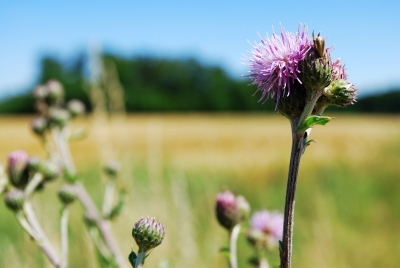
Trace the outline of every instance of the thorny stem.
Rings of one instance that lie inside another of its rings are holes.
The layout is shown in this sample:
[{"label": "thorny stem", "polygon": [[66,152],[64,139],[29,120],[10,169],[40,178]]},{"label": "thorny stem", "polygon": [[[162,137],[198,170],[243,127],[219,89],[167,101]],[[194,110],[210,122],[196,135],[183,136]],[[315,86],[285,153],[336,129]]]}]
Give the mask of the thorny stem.
[{"label": "thorny stem", "polygon": [[230,258],[229,260],[230,264],[230,268],[237,268],[237,242],[238,236],[240,232],[241,226],[242,225],[238,224],[233,227],[229,234],[230,246]]},{"label": "thorny stem", "polygon": [[308,137],[307,136],[309,132],[297,130],[298,126],[302,124],[312,113],[315,105],[318,99],[321,95],[323,91],[312,91],[301,116],[298,120],[294,119],[291,120],[292,132],[292,145],[288,176],[286,194],[284,217],[284,225],[282,245],[280,252],[280,268],[291,268],[292,247],[293,235],[294,219],[295,197],[297,182],[299,168],[301,157],[305,150],[305,142]]},{"label": "thorny stem", "polygon": [[68,223],[69,211],[67,205],[63,205],[61,215],[60,225],[61,237],[61,255],[60,268],[64,268],[68,267]]}]

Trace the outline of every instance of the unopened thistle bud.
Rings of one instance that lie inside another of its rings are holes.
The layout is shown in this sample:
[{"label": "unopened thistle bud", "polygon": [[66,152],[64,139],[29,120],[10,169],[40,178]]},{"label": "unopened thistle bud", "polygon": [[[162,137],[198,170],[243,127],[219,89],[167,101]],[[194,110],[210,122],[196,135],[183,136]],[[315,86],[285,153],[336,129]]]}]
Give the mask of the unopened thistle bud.
[{"label": "unopened thistle bud", "polygon": [[41,167],[41,163],[40,158],[36,156],[31,156],[33,157],[29,157],[28,163],[28,167],[29,171],[30,171],[34,173],[34,172],[38,172],[39,171]]},{"label": "unopened thistle bud", "polygon": [[300,64],[301,72],[299,76],[306,90],[310,90],[313,91],[318,90],[322,90],[331,83],[333,79],[332,72],[332,66],[331,61],[328,55],[323,58],[317,57],[318,52],[315,50],[310,50],[310,53],[306,57]]},{"label": "unopened thistle bud", "polygon": [[135,240],[138,246],[140,251],[146,252],[156,247],[161,244],[164,238],[165,234],[164,227],[162,223],[157,221],[153,218],[143,218],[134,224],[132,231],[132,236]]},{"label": "unopened thistle bud", "polygon": [[312,34],[314,46],[315,49],[318,53],[319,57],[323,58],[325,55],[325,38],[321,37],[319,32],[317,36],[314,36],[314,31]]},{"label": "unopened thistle bud", "polygon": [[36,101],[42,101],[46,99],[48,95],[48,88],[44,85],[38,85],[34,90],[33,88],[32,95]]},{"label": "unopened thistle bud", "polygon": [[9,154],[8,159],[8,173],[10,182],[16,187],[23,187],[28,183],[29,177],[29,172],[27,167],[28,165],[29,157],[26,151],[20,150],[16,151],[14,151]]},{"label": "unopened thistle bud", "polygon": [[50,160],[44,161],[46,162],[41,163],[39,171],[41,172],[44,178],[44,180],[49,181],[53,180],[61,175],[61,167],[57,164],[54,162]]},{"label": "unopened thistle bud", "polygon": [[115,177],[118,173],[120,169],[120,163],[117,161],[113,160],[108,162],[107,162],[104,167],[104,172],[108,175],[112,177]]},{"label": "unopened thistle bud", "polygon": [[62,185],[58,193],[59,198],[63,204],[67,205],[73,202],[76,198],[76,192],[74,186],[70,184],[65,184],[63,185]]},{"label": "unopened thistle bud", "polygon": [[67,124],[70,119],[70,114],[67,110],[59,108],[52,108],[51,110],[50,108],[49,115],[50,123],[52,126],[56,126],[62,128]]},{"label": "unopened thistle bud", "polygon": [[[216,214],[218,222],[224,227],[228,230],[230,230],[244,219],[250,208],[247,202],[243,197],[236,198],[234,194],[229,191],[222,192],[217,195],[216,208]],[[244,204],[246,201],[247,205]]]},{"label": "unopened thistle bud", "polygon": [[24,193],[22,190],[18,189],[11,189],[5,196],[5,203],[8,208],[14,211],[18,211],[22,209],[25,199]]},{"label": "unopened thistle bud", "polygon": [[333,105],[341,107],[344,107],[348,105],[353,104],[356,102],[356,98],[357,94],[353,84],[350,83],[345,80],[341,79],[333,81],[328,87],[326,87],[323,93],[326,98],[326,101],[330,104],[328,105]]},{"label": "unopened thistle bud", "polygon": [[85,113],[85,105],[79,100],[73,99],[75,100],[71,100],[67,103],[67,107],[71,115],[71,117],[76,117]]},{"label": "unopened thistle bud", "polygon": [[55,80],[49,80],[46,84],[45,86],[47,87],[48,93],[46,100],[51,105],[59,103],[63,101],[64,94],[64,90],[62,85],[59,81]]},{"label": "unopened thistle bud", "polygon": [[34,133],[35,133],[40,136],[42,136],[46,130],[48,125],[47,119],[45,117],[39,116],[34,118],[33,118],[31,122],[31,127]]},{"label": "unopened thistle bud", "polygon": [[250,205],[246,199],[242,196],[238,196],[236,199],[237,206],[242,215],[242,218],[245,219],[249,217],[251,209]]}]

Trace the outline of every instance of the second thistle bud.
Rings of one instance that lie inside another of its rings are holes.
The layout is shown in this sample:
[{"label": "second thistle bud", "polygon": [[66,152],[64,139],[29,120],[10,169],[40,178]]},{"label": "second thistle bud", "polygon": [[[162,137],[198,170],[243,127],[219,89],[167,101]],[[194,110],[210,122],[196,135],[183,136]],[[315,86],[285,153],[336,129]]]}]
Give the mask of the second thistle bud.
[{"label": "second thistle bud", "polygon": [[336,105],[334,106],[344,107],[348,105],[353,104],[356,102],[356,98],[357,94],[353,84],[350,83],[345,80],[341,79],[333,81],[328,87],[326,87],[323,93],[326,98],[326,102],[330,105]]},{"label": "second thistle bud", "polygon": [[34,133],[35,133],[40,136],[42,136],[46,130],[48,125],[47,119],[45,117],[39,116],[34,118],[33,118],[31,122],[31,127]]},{"label": "second thistle bud", "polygon": [[222,192],[217,195],[216,208],[216,215],[219,223],[228,230],[230,230],[248,216],[250,212],[250,206],[244,197],[238,196],[240,197],[235,197],[235,195],[229,191]]},{"label": "second thistle bud", "polygon": [[8,208],[14,211],[18,211],[22,209],[25,199],[24,193],[22,190],[18,189],[14,189],[7,192],[7,194],[5,196],[5,203]]},{"label": "second thistle bud", "polygon": [[70,113],[71,117],[73,117],[73,118],[81,115],[85,113],[85,106],[80,100],[72,99],[74,100],[70,100],[67,104],[67,107]]},{"label": "second thistle bud", "polygon": [[76,198],[76,192],[73,185],[67,184],[63,184],[65,185],[62,185],[58,193],[59,198],[63,204],[67,205],[73,202]]},{"label": "second thistle bud", "polygon": [[165,234],[164,227],[162,223],[157,221],[153,218],[143,218],[134,224],[132,231],[132,236],[135,240],[138,246],[140,251],[146,252],[156,247],[161,244],[164,238]]}]

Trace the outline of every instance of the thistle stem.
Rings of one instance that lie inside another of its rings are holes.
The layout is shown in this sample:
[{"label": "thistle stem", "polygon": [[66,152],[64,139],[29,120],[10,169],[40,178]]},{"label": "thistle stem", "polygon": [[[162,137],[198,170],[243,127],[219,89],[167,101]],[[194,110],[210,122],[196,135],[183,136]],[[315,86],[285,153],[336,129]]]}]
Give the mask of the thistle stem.
[{"label": "thistle stem", "polygon": [[60,268],[64,268],[68,267],[68,253],[69,249],[68,240],[68,225],[69,211],[67,205],[63,205],[61,215],[60,225],[61,235],[61,253]]},{"label": "thistle stem", "polygon": [[295,197],[298,173],[301,157],[305,150],[305,140],[307,137],[306,131],[298,131],[297,129],[312,113],[318,98],[322,95],[322,90],[311,91],[311,94],[307,101],[306,105],[299,119],[291,119],[292,135],[292,145],[288,176],[286,194],[284,217],[284,225],[282,245],[280,252],[280,268],[291,268],[292,245],[293,235],[294,219]]},{"label": "thistle stem", "polygon": [[135,267],[133,268],[142,268],[144,264],[144,260],[146,256],[146,253],[148,253],[139,249],[138,255],[135,261]]},{"label": "thistle stem", "polygon": [[269,268],[269,265],[267,260],[264,256],[263,258],[260,258],[259,261],[259,266],[257,267],[262,268]]},{"label": "thistle stem", "polygon": [[233,227],[229,234],[230,246],[230,260],[229,258],[230,264],[230,268],[237,268],[237,242],[238,236],[240,232],[241,226],[242,225],[238,224]]}]

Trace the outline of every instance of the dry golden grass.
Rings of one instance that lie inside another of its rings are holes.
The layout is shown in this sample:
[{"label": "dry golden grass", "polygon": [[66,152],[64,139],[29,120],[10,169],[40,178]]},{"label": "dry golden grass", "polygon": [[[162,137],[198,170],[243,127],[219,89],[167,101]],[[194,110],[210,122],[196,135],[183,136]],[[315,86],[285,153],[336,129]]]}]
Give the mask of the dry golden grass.
[{"label": "dry golden grass", "polygon": [[[132,192],[128,197],[126,210],[115,223],[116,234],[121,247],[127,252],[131,249],[132,240],[127,235],[133,223],[141,216],[154,215],[165,223],[167,231],[166,241],[149,258],[148,267],[155,267],[158,261],[167,258],[172,259],[172,267],[224,267],[224,260],[217,249],[226,245],[225,232],[218,226],[213,218],[213,205],[215,193],[226,187],[246,196],[259,209],[264,207],[282,210],[285,182],[291,142],[289,122],[282,116],[271,114],[136,114],[106,122],[93,122],[89,117],[74,123],[74,128],[87,128],[88,136],[83,140],[71,143],[72,153],[77,165],[88,185],[96,185],[101,172],[92,170],[108,157],[121,159],[123,163],[123,185]],[[400,143],[400,116],[396,115],[341,115],[324,127],[317,127],[310,133],[315,142],[307,150],[301,164],[296,222],[294,263],[299,267],[391,267],[399,259],[393,256],[385,259],[385,254],[394,255],[393,244],[398,234],[391,234],[399,215],[393,215],[399,204],[391,206],[390,201],[397,200],[393,193],[395,181],[399,176],[399,157]],[[38,139],[31,134],[28,125],[29,117],[0,117],[0,162],[4,163],[9,152],[16,149],[25,149],[32,155],[45,156]],[[38,202],[47,206],[42,212],[42,218],[57,238],[57,227],[52,227],[47,215],[56,214],[58,207],[45,202],[44,196]],[[82,251],[90,254],[90,244],[84,236],[74,242],[83,244],[83,248],[72,248],[71,256]],[[71,267],[92,267],[93,263],[81,260],[72,260]],[[9,248],[7,255],[15,260],[16,248]],[[27,240],[20,243],[37,254]],[[102,187],[90,186],[94,196]],[[73,227],[72,232],[76,235],[83,227]],[[22,263],[14,260],[13,267],[24,267]],[[72,222],[78,222],[81,215],[75,214]],[[380,175],[385,176],[379,183],[376,179]],[[10,215],[0,211],[3,218]],[[249,253],[249,248],[243,248],[244,252]],[[373,241],[363,244],[364,239]],[[100,201],[100,194],[94,199]],[[30,258],[24,255],[24,262]],[[105,141],[113,146],[106,146]],[[382,196],[386,190],[389,194]],[[388,188],[383,190],[385,183]]]}]

